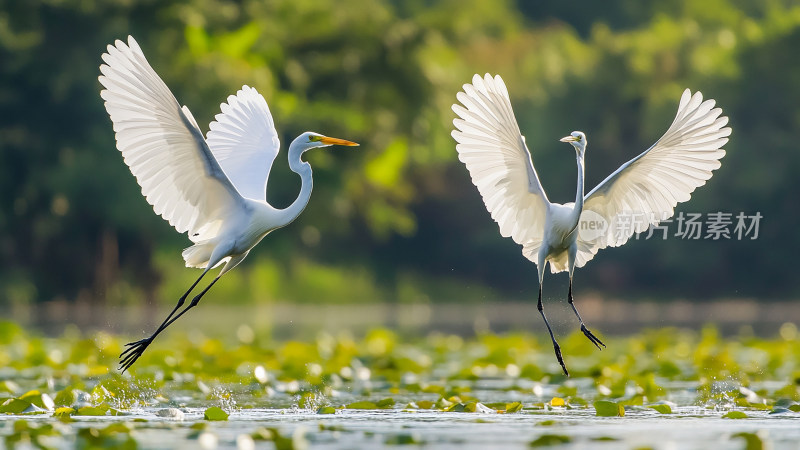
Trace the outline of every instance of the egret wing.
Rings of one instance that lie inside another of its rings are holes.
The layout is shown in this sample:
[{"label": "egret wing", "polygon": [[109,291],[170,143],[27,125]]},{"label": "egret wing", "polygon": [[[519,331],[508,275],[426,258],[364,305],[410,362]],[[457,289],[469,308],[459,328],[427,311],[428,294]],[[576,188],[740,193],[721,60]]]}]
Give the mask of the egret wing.
[{"label": "egret wing", "polygon": [[585,196],[582,219],[596,220],[598,215],[606,224],[605,230],[601,233],[579,233],[579,253],[576,263],[578,268],[590,260],[597,251],[608,246],[616,247],[622,245],[635,233],[641,233],[649,227],[671,217],[677,204],[689,200],[692,192],[712,177],[712,171],[720,167],[720,159],[726,154],[722,148],[728,141],[731,129],[725,126],[729,121],[711,99],[704,101],[701,92],[692,93],[687,88],[682,95],[676,117],[664,135],[646,151],[624,164]]},{"label": "egret wing", "polygon": [[224,171],[242,196],[252,199],[266,201],[266,187],[271,166],[279,151],[280,143],[269,108],[263,96],[254,89],[246,85],[234,95],[229,96],[226,103],[221,104],[222,112],[215,117],[215,121],[211,123],[207,138],[208,145]]},{"label": "egret wing", "polygon": [[101,74],[99,81],[105,87],[101,94],[115,130],[118,149],[141,187],[143,194],[155,210],[179,232],[189,232],[191,239],[196,242],[213,236],[224,219],[243,204],[243,199],[230,182],[212,154],[188,109],[180,105],[168,88],[148,63],[136,41],[129,36],[127,45],[118,39],[102,56],[104,64],[100,66]]},{"label": "egret wing", "polygon": [[514,115],[506,86],[499,75],[492,77],[487,73],[483,78],[476,74],[470,84],[465,84],[457,96],[462,105],[454,104],[452,109],[460,117],[453,120],[455,129],[451,134],[458,143],[456,147],[460,159],[469,171],[473,182],[477,187],[491,216],[498,223],[502,237],[511,237],[517,243],[523,245],[523,254],[536,263],[536,254],[543,238],[546,213],[549,203],[532,162],[531,156]]}]

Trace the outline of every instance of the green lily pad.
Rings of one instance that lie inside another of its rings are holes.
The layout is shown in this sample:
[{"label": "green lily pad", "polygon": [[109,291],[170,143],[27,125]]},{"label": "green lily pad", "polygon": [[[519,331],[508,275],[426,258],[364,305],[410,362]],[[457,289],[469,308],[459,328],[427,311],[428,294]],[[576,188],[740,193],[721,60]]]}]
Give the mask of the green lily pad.
[{"label": "green lily pad", "polygon": [[255,441],[272,441],[275,436],[272,430],[265,427],[258,427],[255,431],[250,434],[250,437]]},{"label": "green lily pad", "polygon": [[468,411],[467,410],[467,405],[463,403],[456,403],[447,408],[446,411],[451,412],[470,412]]},{"label": "green lily pad", "polygon": [[201,434],[204,433],[208,426],[205,422],[196,422],[189,427],[190,430],[193,430],[187,435],[187,439],[191,439],[193,440],[198,439]]},{"label": "green lily pad", "polygon": [[537,422],[533,425],[538,426],[545,426],[543,427],[552,426],[559,424],[560,422],[557,421],[552,419],[547,419],[549,420],[545,420],[538,422]]},{"label": "green lily pad", "polygon": [[621,417],[625,415],[624,405],[619,404],[614,402],[608,401],[597,401],[593,404],[596,411],[596,416],[603,417]]},{"label": "green lily pad", "polygon": [[59,391],[54,398],[54,402],[55,406],[72,406],[77,400],[77,395],[74,390],[70,387],[63,390]]},{"label": "green lily pad", "polygon": [[649,405],[648,408],[652,409],[660,413],[661,414],[672,414],[672,410],[670,406],[666,404],[658,404],[654,405]]},{"label": "green lily pad", "polygon": [[723,418],[734,419],[741,419],[748,418],[747,414],[741,411],[731,411],[722,416]]},{"label": "green lily pad", "polygon": [[435,407],[435,403],[431,401],[427,400],[421,400],[416,402],[415,402],[419,408],[420,409],[431,409]]},{"label": "green lily pad", "polygon": [[371,410],[379,408],[376,403],[369,401],[358,401],[349,404],[345,406],[348,409]]},{"label": "green lily pad", "polygon": [[205,410],[204,415],[204,420],[215,421],[224,421],[228,420],[229,414],[222,409],[218,407],[214,406],[209,408]]},{"label": "green lily pad", "polygon": [[549,434],[545,434],[540,436],[529,444],[530,447],[537,447],[552,446],[564,444],[571,442],[572,438],[568,436],[564,435]]},{"label": "green lily pad", "polygon": [[324,406],[317,409],[317,414],[335,414],[336,410],[334,407],[328,406]]},{"label": "green lily pad", "polygon": [[381,400],[376,403],[377,408],[382,409],[388,409],[393,407],[397,403],[396,402],[393,398],[389,397],[390,398],[385,398]]},{"label": "green lily pad", "polygon": [[17,414],[21,413],[31,406],[30,402],[20,399],[7,399],[0,407],[0,413]]},{"label": "green lily pad", "polygon": [[32,391],[26,394],[19,398],[30,402],[31,404],[48,411],[53,411],[55,404],[52,398],[48,394],[37,391]]},{"label": "green lily pad", "polygon": [[505,405],[505,412],[508,413],[514,413],[519,411],[523,409],[521,408],[523,407],[521,402],[512,402],[514,403],[509,403]]},{"label": "green lily pad", "polygon": [[68,407],[60,407],[55,410],[53,414],[54,417],[68,417],[75,413],[76,412],[74,408]]},{"label": "green lily pad", "polygon": [[762,450],[765,448],[763,440],[755,433],[749,432],[741,432],[733,435],[732,434],[732,438],[741,438],[745,440],[745,450]]},{"label": "green lily pad", "polygon": [[78,409],[73,415],[80,416],[105,416],[108,410],[100,407],[90,406],[86,406]]},{"label": "green lily pad", "polygon": [[420,439],[417,435],[411,434],[400,434],[387,437],[384,443],[387,445],[418,445],[422,443]]}]

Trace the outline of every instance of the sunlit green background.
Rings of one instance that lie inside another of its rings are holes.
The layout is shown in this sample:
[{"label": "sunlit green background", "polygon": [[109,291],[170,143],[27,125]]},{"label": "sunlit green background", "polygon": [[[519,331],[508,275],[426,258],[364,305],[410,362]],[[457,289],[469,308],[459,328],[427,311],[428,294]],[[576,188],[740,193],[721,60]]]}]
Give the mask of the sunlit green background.
[{"label": "sunlit green background", "polygon": [[[800,292],[792,269],[799,247],[800,211],[794,189],[800,157],[794,138],[800,124],[800,8],[794,0],[711,0],[524,2],[503,1],[277,0],[270,1],[0,0],[0,310],[43,304],[110,306],[171,303],[199,273],[185,268],[178,252],[189,243],[152,212],[116,149],[112,127],[99,96],[98,68],[105,45],[134,34],[152,65],[202,125],[210,122],[227,96],[246,83],[257,88],[268,101],[284,146],[305,129],[361,142],[360,148],[319,150],[307,154],[315,174],[315,190],[308,208],[294,224],[269,236],[203,300],[207,303],[408,303],[526,301],[536,295],[535,267],[512,241],[501,238],[457,156],[450,133],[456,91],[476,73],[500,73],[508,85],[517,116],[551,200],[568,201],[574,197],[576,168],[568,146],[556,140],[576,128],[588,133],[587,186],[592,187],[623,162],[650,146],[670,124],[683,88],[700,90],[724,109],[733,131],[721,169],[679,211],[763,214],[757,240],[632,240],[624,248],[604,250],[575,277],[577,294],[605,298],[702,301],[724,298],[791,299]],[[281,153],[270,176],[269,202],[284,207],[296,197],[300,183]],[[549,298],[565,297],[566,277],[545,277]]]}]

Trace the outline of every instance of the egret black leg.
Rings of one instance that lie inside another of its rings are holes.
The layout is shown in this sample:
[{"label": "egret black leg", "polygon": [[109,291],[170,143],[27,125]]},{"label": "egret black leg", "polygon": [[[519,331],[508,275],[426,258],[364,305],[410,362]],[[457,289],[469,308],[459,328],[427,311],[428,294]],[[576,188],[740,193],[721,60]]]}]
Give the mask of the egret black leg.
[{"label": "egret black leg", "polygon": [[579,320],[581,326],[581,330],[586,337],[599,349],[605,348],[606,346],[603,342],[592,333],[585,325],[579,313],[574,304],[573,296],[572,291],[572,278],[570,278],[569,286],[568,301],[574,312]]},{"label": "egret black leg", "polygon": [[179,318],[184,314],[190,309],[196,306],[203,295],[219,280],[220,276],[217,276],[212,282],[197,295],[193,298],[189,305],[177,315],[168,322],[167,325],[168,326]]},{"label": "egret black leg", "polygon": [[560,347],[555,338],[549,323],[543,311],[542,296],[542,287],[540,283],[539,289],[538,302],[537,307],[547,327],[549,334],[551,338],[555,353],[557,359],[563,370],[566,376],[569,376],[569,373],[567,369],[563,360],[561,352]]},{"label": "egret black leg", "polygon": [[[150,337],[137,341],[126,344],[126,349],[120,355],[121,360],[120,365],[120,369],[123,373],[134,364],[154,339],[159,334],[186,311],[189,307],[176,316],[173,317],[184,303],[189,294],[201,280],[208,271],[204,271],[185,293],[179,299],[176,305],[167,317]],[[202,291],[201,295],[205,293],[216,280],[216,278],[207,288]]]}]

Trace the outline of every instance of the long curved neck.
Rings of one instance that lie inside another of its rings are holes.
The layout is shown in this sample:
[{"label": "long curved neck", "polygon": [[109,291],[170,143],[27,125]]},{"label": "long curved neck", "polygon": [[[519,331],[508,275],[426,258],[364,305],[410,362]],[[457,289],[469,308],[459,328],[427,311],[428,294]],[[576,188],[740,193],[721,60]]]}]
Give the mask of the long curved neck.
[{"label": "long curved neck", "polygon": [[573,212],[573,219],[575,224],[577,224],[583,209],[584,199],[584,160],[582,154],[576,155],[578,172],[577,175],[577,189],[575,202]]},{"label": "long curved neck", "polygon": [[283,215],[283,219],[280,226],[286,226],[297,218],[305,208],[309,201],[313,187],[312,170],[310,164],[301,160],[302,151],[296,147],[296,143],[294,141],[288,150],[289,158],[289,166],[291,170],[300,175],[302,183],[300,193],[294,202],[289,206],[281,211]]}]

